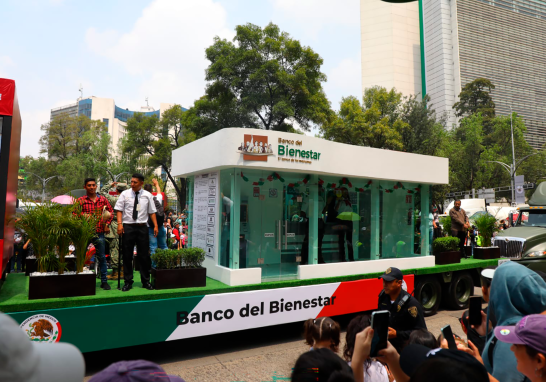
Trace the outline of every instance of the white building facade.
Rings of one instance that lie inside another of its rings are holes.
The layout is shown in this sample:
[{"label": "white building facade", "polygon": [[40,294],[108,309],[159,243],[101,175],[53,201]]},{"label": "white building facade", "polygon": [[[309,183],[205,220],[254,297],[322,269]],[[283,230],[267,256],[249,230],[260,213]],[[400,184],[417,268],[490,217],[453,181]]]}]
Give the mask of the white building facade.
[{"label": "white building facade", "polygon": [[[527,128],[526,140],[536,149],[541,148],[546,142],[546,0],[420,0],[399,5],[380,0],[361,0],[362,66],[362,79],[364,88],[379,84],[388,88],[394,87],[405,95],[414,94],[428,94],[437,113],[446,115],[449,128],[458,122],[451,107],[457,102],[460,91],[467,83],[481,77],[491,80],[496,87],[492,93],[498,115],[508,115],[511,108],[524,118]],[[418,56],[420,70],[415,69]],[[419,40],[415,37],[418,30]]]}]

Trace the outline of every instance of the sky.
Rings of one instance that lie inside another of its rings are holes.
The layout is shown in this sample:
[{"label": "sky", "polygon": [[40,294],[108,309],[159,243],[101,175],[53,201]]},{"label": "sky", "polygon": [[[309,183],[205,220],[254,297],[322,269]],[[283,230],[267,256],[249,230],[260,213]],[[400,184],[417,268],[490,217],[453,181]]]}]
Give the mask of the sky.
[{"label": "sky", "polygon": [[263,27],[272,22],[304,45],[309,46],[323,58],[322,72],[329,78],[323,87],[334,109],[338,110],[341,98],[351,95],[361,98],[360,27],[359,0],[213,0],[1,0],[2,37],[0,41],[0,78],[15,79],[23,123],[21,155],[39,156],[40,125],[49,122],[50,109],[76,102],[81,84],[84,98],[90,96],[113,98],[117,106],[139,111],[148,96],[150,106],[158,109],[161,102],[179,104],[189,109],[204,93],[205,85],[204,74],[209,62],[205,59],[205,49],[211,45],[215,36],[231,40],[235,36],[235,26],[250,23]]}]

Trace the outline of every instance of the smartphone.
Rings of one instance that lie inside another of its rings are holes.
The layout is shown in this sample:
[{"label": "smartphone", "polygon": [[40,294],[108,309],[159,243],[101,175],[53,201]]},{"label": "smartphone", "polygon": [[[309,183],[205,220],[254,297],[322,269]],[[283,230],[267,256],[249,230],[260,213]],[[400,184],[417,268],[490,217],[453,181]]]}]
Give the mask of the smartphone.
[{"label": "smartphone", "polygon": [[371,318],[371,325],[374,332],[374,336],[372,340],[370,356],[371,358],[376,357],[378,352],[383,349],[387,348],[388,334],[390,312],[386,310],[381,311],[376,311],[372,313]]},{"label": "smartphone", "polygon": [[470,297],[469,300],[469,324],[477,327],[477,326],[481,325],[482,321],[482,297],[478,296],[474,297]]},{"label": "smartphone", "polygon": [[448,344],[448,348],[451,350],[457,350],[457,346],[451,329],[450,325],[445,325],[441,330],[442,333],[444,338],[446,339]]}]

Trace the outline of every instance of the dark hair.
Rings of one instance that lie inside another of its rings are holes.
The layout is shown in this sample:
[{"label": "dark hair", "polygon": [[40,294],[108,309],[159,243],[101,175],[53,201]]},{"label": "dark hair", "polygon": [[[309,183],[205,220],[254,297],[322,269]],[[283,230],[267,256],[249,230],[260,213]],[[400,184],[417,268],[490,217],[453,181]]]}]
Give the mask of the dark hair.
[{"label": "dark hair", "polygon": [[359,315],[351,320],[347,328],[346,337],[346,343],[343,352],[343,356],[347,362],[351,361],[353,355],[355,344],[357,334],[366,328],[370,326],[371,322],[371,315]]},{"label": "dark hair", "polygon": [[529,357],[532,358],[536,357],[540,352],[529,346],[525,345],[522,346],[525,346],[526,352]]},{"label": "dark hair", "polygon": [[304,333],[305,343],[313,347],[315,342],[325,341],[329,340],[331,342],[330,349],[337,353],[339,349],[340,337],[340,327],[338,323],[329,317],[323,317],[315,319],[309,319],[304,322]]},{"label": "dark hair", "polygon": [[151,193],[153,190],[153,188],[151,184],[145,184],[143,187],[145,191],[147,191]]},{"label": "dark hair", "polygon": [[454,203],[458,202],[462,202],[461,201],[460,199],[456,199],[454,202]]},{"label": "dark hair", "polygon": [[489,378],[487,372],[484,367],[480,364],[461,362],[453,359],[440,357],[436,357],[427,360],[420,365],[410,379],[410,382],[428,382],[432,381],[453,382],[488,382]]},{"label": "dark hair", "polygon": [[96,179],[91,177],[87,178],[85,178],[84,182],[84,186],[86,186],[88,182],[91,182],[92,181],[96,183]]},{"label": "dark hair", "polygon": [[144,176],[140,173],[134,173],[132,176],[132,178],[135,178],[143,182],[144,182]]},{"label": "dark hair", "polygon": [[341,358],[328,349],[321,348],[304,353],[298,358],[292,370],[291,379],[292,382],[354,382],[352,370]]},{"label": "dark hair", "polygon": [[435,349],[439,347],[438,341],[431,332],[424,328],[420,328],[413,331],[411,333],[408,340],[408,344],[419,344],[431,349]]}]

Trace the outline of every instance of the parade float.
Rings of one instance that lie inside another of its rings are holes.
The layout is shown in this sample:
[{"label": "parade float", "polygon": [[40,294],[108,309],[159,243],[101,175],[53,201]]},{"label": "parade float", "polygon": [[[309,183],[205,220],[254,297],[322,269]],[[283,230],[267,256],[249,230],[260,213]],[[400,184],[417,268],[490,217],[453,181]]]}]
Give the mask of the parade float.
[{"label": "parade float", "polygon": [[[0,290],[0,310],[9,314],[25,329],[39,320],[47,320],[60,334],[47,336],[39,340],[69,342],[86,352],[188,338],[302,321],[322,316],[335,316],[376,309],[382,282],[377,277],[391,267],[400,268],[404,274],[405,288],[419,299],[427,315],[434,314],[442,302],[451,307],[465,307],[475,285],[479,285],[479,270],[497,264],[498,260],[463,259],[457,264],[436,265],[431,249],[432,230],[430,217],[431,185],[448,183],[448,159],[341,144],[299,134],[238,128],[227,128],[174,150],[172,174],[187,180],[187,199],[189,248],[204,251],[201,272],[206,274],[205,286],[148,290],[140,287],[140,275],[135,271],[133,289],[127,292],[100,289],[95,278],[96,295],[30,300],[28,278],[21,274],[9,275]],[[105,317],[138,317],[138,320],[114,320],[90,337],[82,326],[82,322],[97,322]],[[159,271],[180,270],[181,266],[156,265],[155,276],[157,286]]]}]

